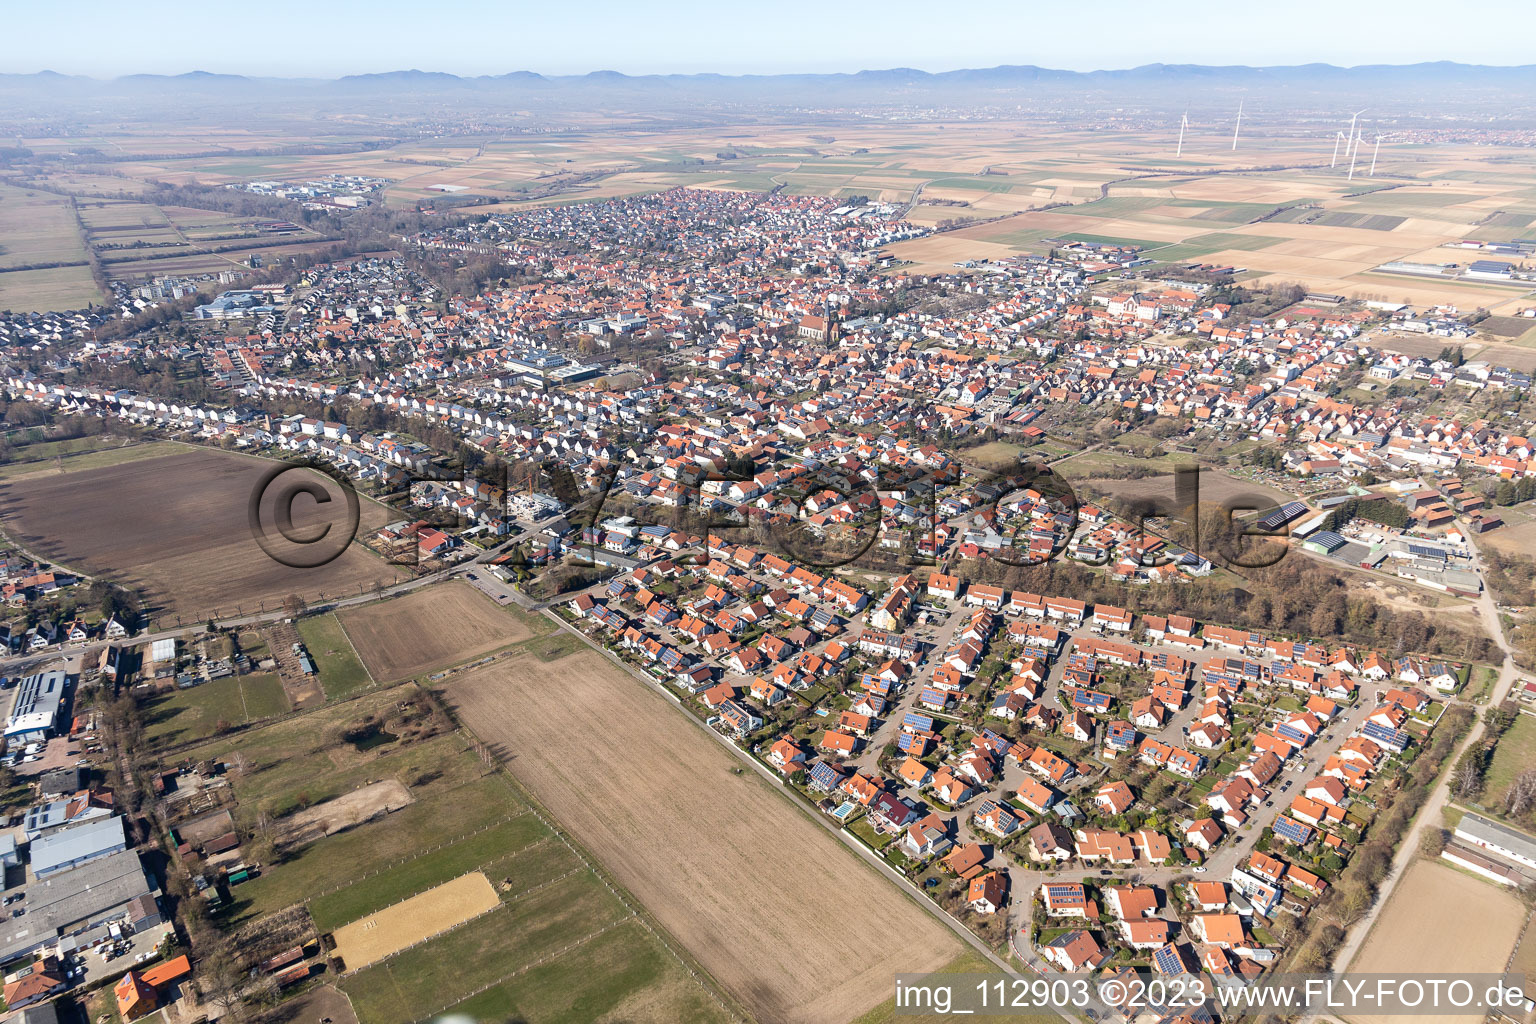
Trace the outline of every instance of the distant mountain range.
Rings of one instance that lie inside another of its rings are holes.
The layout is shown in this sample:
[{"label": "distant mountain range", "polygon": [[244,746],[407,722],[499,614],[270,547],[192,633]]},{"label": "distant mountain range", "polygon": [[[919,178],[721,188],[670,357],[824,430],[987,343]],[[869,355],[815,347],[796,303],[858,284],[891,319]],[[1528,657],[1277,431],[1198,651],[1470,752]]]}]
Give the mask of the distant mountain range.
[{"label": "distant mountain range", "polygon": [[627,75],[608,70],[569,76],[547,76],[528,71],[470,77],[411,69],[330,79],[261,78],[196,71],[178,75],[132,75],[109,80],[49,73],[0,75],[0,96],[24,105],[11,113],[25,116],[31,108],[96,104],[112,106],[164,101],[220,105],[302,100],[319,108],[335,109],[362,101],[429,106],[448,102],[458,108],[504,108],[508,103],[532,110],[591,109],[697,110],[750,107],[831,110],[835,108],[937,110],[969,106],[995,108],[1163,110],[1246,98],[1256,116],[1265,110],[1336,109],[1358,103],[1387,104],[1380,113],[1410,116],[1441,108],[1474,106],[1496,117],[1522,116],[1536,109],[1536,65],[1505,67],[1436,62],[1405,65],[1370,65],[1346,68],[1325,64],[1264,67],[1150,64],[1130,69],[1078,72],[1023,65],[933,73],[902,67],[843,74],[730,75],[724,74]]}]

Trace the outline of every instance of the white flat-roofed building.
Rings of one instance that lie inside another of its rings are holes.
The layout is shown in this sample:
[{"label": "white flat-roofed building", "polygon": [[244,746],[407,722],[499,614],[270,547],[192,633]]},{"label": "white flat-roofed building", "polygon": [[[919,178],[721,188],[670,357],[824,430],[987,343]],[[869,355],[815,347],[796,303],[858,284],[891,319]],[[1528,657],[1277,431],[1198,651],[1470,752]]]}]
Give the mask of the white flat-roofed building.
[{"label": "white flat-roofed building", "polygon": [[1473,813],[1466,813],[1456,828],[1454,835],[1465,842],[1493,853],[1504,859],[1531,869],[1536,869],[1536,839],[1523,833]]}]

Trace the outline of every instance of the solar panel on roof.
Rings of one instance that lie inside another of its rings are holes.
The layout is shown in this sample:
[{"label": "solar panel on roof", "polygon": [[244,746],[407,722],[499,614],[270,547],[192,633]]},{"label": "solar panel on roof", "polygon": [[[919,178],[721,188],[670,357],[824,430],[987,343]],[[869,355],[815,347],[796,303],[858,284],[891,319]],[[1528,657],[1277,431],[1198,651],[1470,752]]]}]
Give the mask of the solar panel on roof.
[{"label": "solar panel on roof", "polygon": [[1307,507],[1304,503],[1292,501],[1284,504],[1274,511],[1259,519],[1256,524],[1265,530],[1276,530],[1302,515],[1306,512]]}]

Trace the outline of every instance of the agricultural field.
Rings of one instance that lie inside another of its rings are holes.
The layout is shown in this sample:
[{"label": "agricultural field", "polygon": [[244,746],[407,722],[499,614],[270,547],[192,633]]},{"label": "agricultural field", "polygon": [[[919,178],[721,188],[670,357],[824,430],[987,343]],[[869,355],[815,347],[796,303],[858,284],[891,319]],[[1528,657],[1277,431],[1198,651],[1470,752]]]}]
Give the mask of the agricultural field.
[{"label": "agricultural field", "polygon": [[[507,776],[486,766],[445,719],[430,711],[415,688],[397,687],[211,742],[185,753],[191,760],[222,759],[236,800],[235,821],[248,835],[278,839],[259,876],[234,888],[231,926],[259,928],[266,915],[302,903],[321,933],[333,933],[344,972],[338,980],[362,1024],[407,1024],[465,1001],[509,1006],[502,1020],[560,1005],[570,1020],[589,1020],[625,1006],[637,1011],[631,1020],[723,1022],[739,1018],[707,980],[692,976],[672,948],[590,865],[585,855],[534,813]],[[328,820],[331,834],[317,833],[309,824]]]},{"label": "agricultural field", "polygon": [[96,286],[88,267],[82,266],[0,272],[0,308],[16,311],[41,311],[79,309],[103,303],[106,297]]},{"label": "agricultural field", "polygon": [[87,261],[93,253],[110,279],[133,281],[152,276],[214,272],[236,267],[248,254],[242,244],[270,257],[316,250],[330,244],[308,228],[283,239],[260,230],[257,218],[101,196],[107,193],[143,192],[148,184],[134,179],[63,173],[36,180],[36,186],[0,184],[0,300],[0,309],[76,309],[111,298],[98,289]]},{"label": "agricultural field", "polygon": [[[1372,927],[1364,946],[1347,969],[1352,973],[1417,975],[1469,973],[1501,973],[1526,920],[1526,909],[1519,898],[1502,887],[1436,861],[1416,859]],[[1403,1016],[1351,1014],[1351,1024],[1397,1024],[1422,1018]],[[1434,942],[1424,942],[1424,936],[1435,936]]]},{"label": "agricultural field", "polygon": [[[247,514],[250,502],[272,461],[217,451],[185,448],[178,454],[65,473],[29,477],[23,487],[15,478],[0,480],[0,528],[17,543],[80,572],[105,576],[140,593],[156,622],[167,624],[278,606],[292,593],[308,600],[362,592],[378,584],[397,582],[404,575],[355,543],[329,564],[311,569],[290,568],[270,558],[254,539]],[[314,530],[327,514],[344,516],[342,501],[294,503],[294,521],[298,530]],[[362,532],[379,528],[391,516],[386,508],[363,498],[360,507]]]},{"label": "agricultural field", "polygon": [[[1177,124],[1162,132],[1056,130],[1026,134],[1000,124],[849,125],[828,136],[823,126],[761,126],[750,135],[705,127],[643,133],[571,131],[548,137],[414,140],[367,152],[251,155],[261,136],[213,128],[208,137],[229,139],[222,155],[119,162],[114,178],[50,171],[49,188],[76,188],[82,196],[130,192],[148,182],[220,184],[256,179],[307,180],[335,172],[386,178],[382,201],[398,207],[452,195],[490,200],[478,213],[643,193],[680,186],[852,197],[917,204],[908,215],[916,223],[971,222],[963,227],[890,247],[911,272],[949,271],[955,262],[1043,251],[1054,237],[1139,244],[1162,263],[1196,260],[1245,267],[1254,281],[1299,281],[1310,288],[1355,296],[1517,311],[1526,288],[1396,276],[1375,271],[1391,259],[1457,259],[1440,246],[1463,237],[1516,238],[1536,224],[1536,195],[1486,148],[1446,145],[1427,164],[1421,147],[1384,143],[1375,176],[1327,166],[1333,137],[1310,128],[1277,129],[1232,151],[1210,125],[1189,137],[1182,157],[1173,156]],[[199,243],[251,228],[225,215],[83,198],[99,207],[84,214],[94,243],[133,239],[142,247],[104,250],[114,276],[201,272],[227,266],[245,254],[199,252]],[[121,153],[209,152],[202,138],[143,138],[130,131],[100,141]],[[51,244],[81,246],[73,221]],[[289,252],[320,244],[297,239],[292,246],[262,252]],[[45,153],[54,143],[41,138],[24,142]]]},{"label": "agricultural field", "polygon": [[87,249],[68,196],[0,183],[0,309],[37,310],[76,308],[102,302],[106,297],[96,285],[87,262]]},{"label": "agricultural field", "polygon": [[0,265],[0,270],[57,262],[84,262],[86,250],[78,228],[75,211],[68,196],[0,183]]},{"label": "agricultural field", "polygon": [[544,630],[544,623],[529,620],[515,609],[498,606],[469,584],[456,582],[427,588],[391,600],[345,611],[338,618],[373,678],[385,684],[410,678],[437,668],[467,661],[529,638]]},{"label": "agricultural field", "polygon": [[[844,1023],[885,999],[895,970],[937,970],[959,953],[958,939],[760,778],[747,771],[673,705],[594,651],[586,650],[549,662],[518,656],[465,672],[444,686],[443,693],[466,727],[494,749],[516,753],[507,767],[757,1020]],[[587,745],[574,756],[567,742],[573,734],[612,735],[619,742]]]}]

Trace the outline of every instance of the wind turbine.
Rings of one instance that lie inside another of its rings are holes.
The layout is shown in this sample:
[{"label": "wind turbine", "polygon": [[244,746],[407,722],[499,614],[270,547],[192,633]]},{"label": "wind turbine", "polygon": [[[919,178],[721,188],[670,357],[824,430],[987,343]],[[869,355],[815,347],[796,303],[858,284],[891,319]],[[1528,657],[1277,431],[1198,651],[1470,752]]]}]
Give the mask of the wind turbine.
[{"label": "wind turbine", "polygon": [[1357,120],[1360,114],[1366,112],[1366,108],[1356,112],[1352,116],[1348,136],[1346,140],[1349,148],[1346,149],[1346,153],[1350,152],[1355,142],[1355,132]]},{"label": "wind turbine", "polygon": [[1176,153],[1176,158],[1180,157],[1182,152],[1182,144],[1184,139],[1184,135],[1188,125],[1187,109],[1182,116],[1177,148]]},{"label": "wind turbine", "polygon": [[1335,144],[1333,154],[1330,164],[1330,169],[1336,166],[1339,148],[1339,144],[1344,138],[1344,133],[1340,132],[1336,132]]},{"label": "wind turbine", "polygon": [[1358,156],[1360,137],[1358,132],[1352,142],[1350,168],[1348,180],[1352,181],[1355,172],[1356,162]]},{"label": "wind turbine", "polygon": [[1243,106],[1243,102],[1240,98],[1240,104],[1235,127],[1231,149],[1235,151],[1237,147],[1238,139],[1238,134],[1240,130],[1242,117]]},{"label": "wind turbine", "polygon": [[1378,133],[1373,154],[1369,176],[1374,177],[1381,138]]}]

